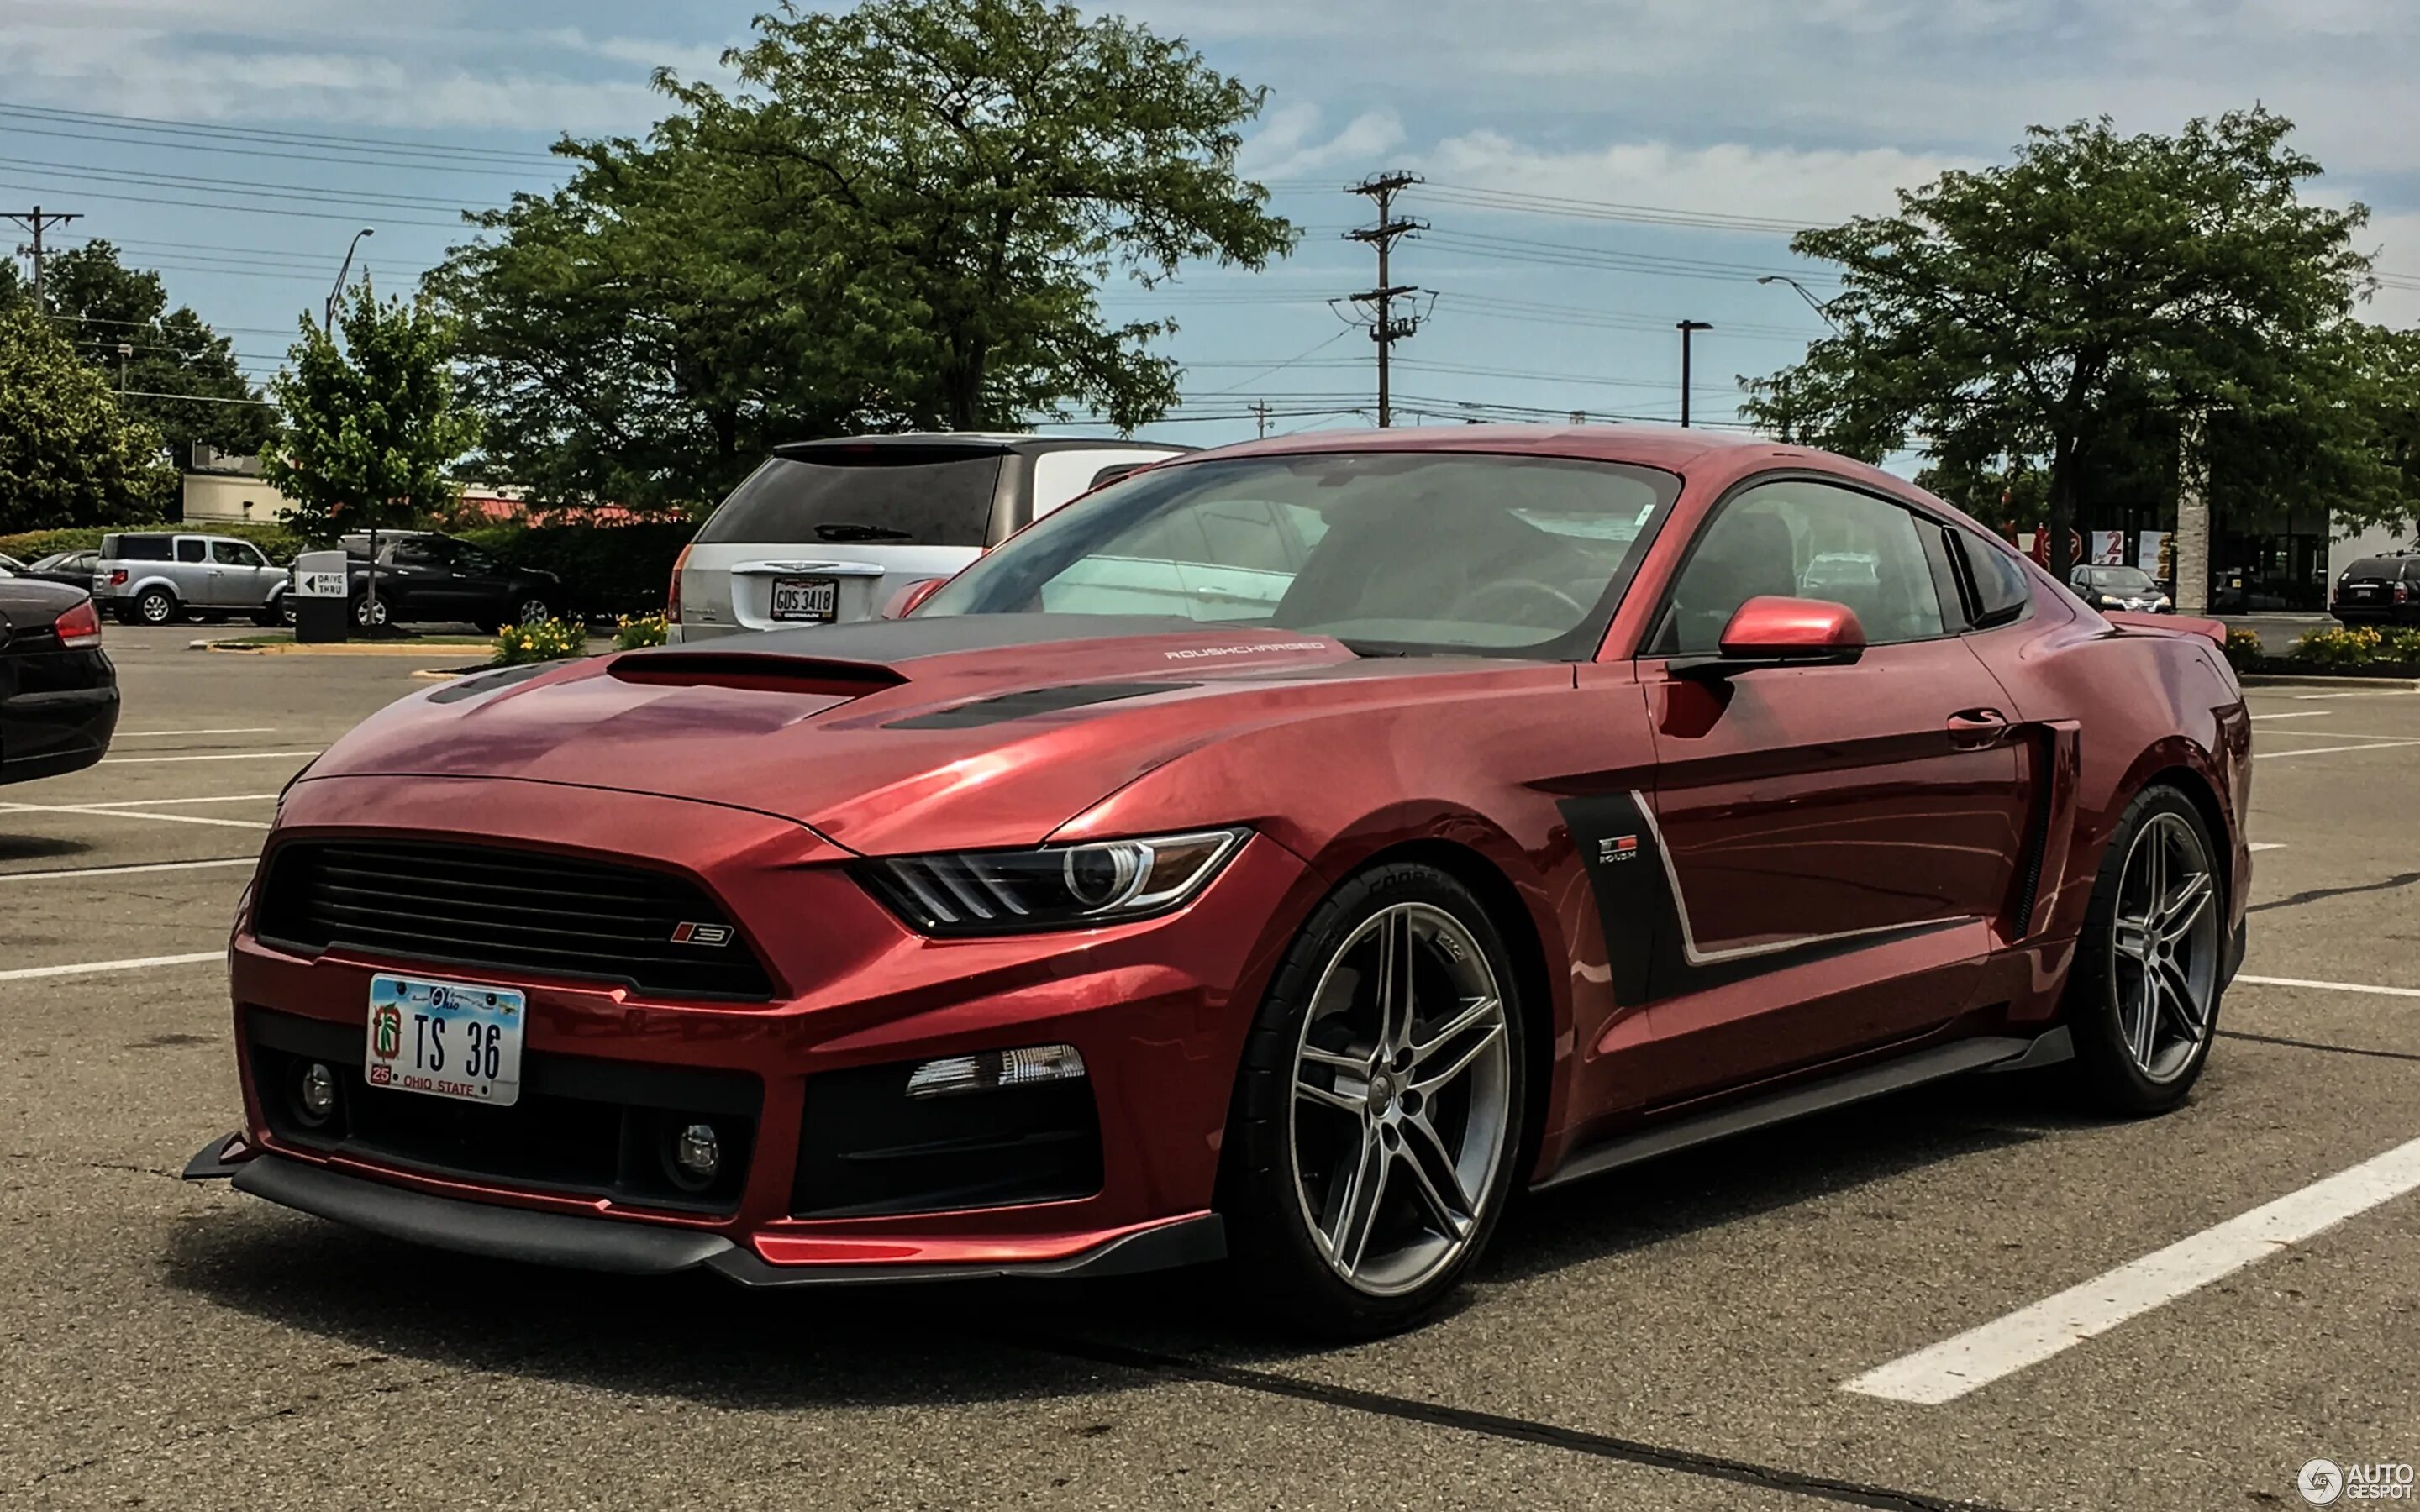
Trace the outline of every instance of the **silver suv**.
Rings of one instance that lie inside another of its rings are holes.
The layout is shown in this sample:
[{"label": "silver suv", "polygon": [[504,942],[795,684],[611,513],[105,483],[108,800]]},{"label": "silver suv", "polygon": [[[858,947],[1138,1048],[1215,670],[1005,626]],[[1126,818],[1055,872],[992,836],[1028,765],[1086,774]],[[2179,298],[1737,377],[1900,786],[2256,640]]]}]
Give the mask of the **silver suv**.
[{"label": "silver suv", "polygon": [[116,532],[103,537],[90,584],[96,603],[126,624],[166,625],[189,614],[204,619],[243,612],[264,626],[281,623],[290,577],[287,569],[273,565],[250,541],[193,532]]},{"label": "silver suv", "polygon": [[692,643],[737,633],[873,619],[904,587],[954,575],[1015,531],[1114,476],[1185,454],[1192,448],[1146,442],[1010,434],[909,433],[783,444],[722,502],[683,553],[674,571],[667,613],[670,640]]}]

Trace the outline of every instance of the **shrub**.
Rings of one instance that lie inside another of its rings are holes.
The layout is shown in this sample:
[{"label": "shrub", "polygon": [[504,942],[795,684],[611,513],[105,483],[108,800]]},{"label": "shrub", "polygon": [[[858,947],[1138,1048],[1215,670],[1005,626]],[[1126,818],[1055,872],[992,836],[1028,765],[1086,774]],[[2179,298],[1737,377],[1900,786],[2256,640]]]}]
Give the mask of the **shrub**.
[{"label": "shrub", "polygon": [[2420,663],[2420,627],[2400,627],[2385,631],[2381,637],[2381,659],[2406,664]]},{"label": "shrub", "polygon": [[2315,629],[2302,636],[2295,643],[2295,656],[2304,660],[2328,667],[2355,667],[2379,659],[2383,639],[2377,630],[2366,627]]},{"label": "shrub", "polygon": [[637,616],[624,615],[618,619],[615,644],[618,650],[630,650],[662,646],[667,643],[667,622],[661,613]]},{"label": "shrub", "polygon": [[661,611],[674,562],[695,532],[696,525],[686,519],[613,524],[575,524],[531,526],[516,523],[484,526],[461,532],[462,537],[486,548],[509,564],[554,573],[562,581],[565,601],[585,615],[643,615]]},{"label": "shrub", "polygon": [[0,552],[29,562],[55,553],[97,549],[104,535],[124,532],[166,532],[227,536],[246,540],[260,548],[275,563],[287,564],[306,546],[300,536],[280,524],[241,521],[160,521],[105,527],[85,527],[36,531],[0,537]]},{"label": "shrub", "polygon": [[2256,632],[2241,628],[2229,628],[2226,633],[2224,650],[2228,662],[2240,673],[2256,670],[2264,656],[2263,644]]},{"label": "shrub", "polygon": [[558,619],[504,627],[497,636],[493,665],[505,666],[573,658],[586,654],[586,626],[576,620]]}]

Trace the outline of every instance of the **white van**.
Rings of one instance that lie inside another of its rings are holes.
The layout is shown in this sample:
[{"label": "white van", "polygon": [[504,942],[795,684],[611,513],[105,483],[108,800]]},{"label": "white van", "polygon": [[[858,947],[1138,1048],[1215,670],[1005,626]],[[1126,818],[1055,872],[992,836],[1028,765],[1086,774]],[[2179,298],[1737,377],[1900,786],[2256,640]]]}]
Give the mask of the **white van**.
[{"label": "white van", "polygon": [[721,503],[685,549],[674,570],[666,610],[671,641],[691,643],[737,633],[873,619],[904,587],[954,575],[996,542],[1102,482],[1187,452],[1192,448],[1125,440],[968,433],[911,433],[783,444]]}]

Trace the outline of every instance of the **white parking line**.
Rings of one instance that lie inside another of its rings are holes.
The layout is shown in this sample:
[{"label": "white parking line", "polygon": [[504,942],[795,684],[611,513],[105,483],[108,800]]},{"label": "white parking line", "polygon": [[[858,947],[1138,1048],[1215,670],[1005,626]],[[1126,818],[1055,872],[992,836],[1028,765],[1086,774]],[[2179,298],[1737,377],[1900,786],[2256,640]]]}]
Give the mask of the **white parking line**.
[{"label": "white parking line", "polygon": [[280,751],[235,752],[151,757],[106,757],[100,764],[135,764],[229,761],[254,759],[314,758],[322,753],[316,750],[284,750]]},{"label": "white parking line", "polygon": [[2285,757],[2370,750],[2388,749],[2420,746],[2420,739],[2384,741],[2373,744],[2326,747],[2295,750],[2256,752],[2253,759],[2272,759]]},{"label": "white parking line", "polygon": [[2416,1140],[1991,1322],[1878,1367],[1845,1383],[1842,1389],[1860,1395],[1921,1405],[1940,1405],[2046,1360],[2084,1341],[2420,1186],[2420,1140]]},{"label": "white parking line", "polygon": [[2420,998],[2420,989],[2370,984],[2364,984],[2239,974],[2232,980],[2236,982],[2258,985],[2336,991],[2359,994]]},{"label": "white parking line", "polygon": [[165,738],[184,736],[207,736],[276,733],[274,727],[240,727],[236,728],[132,732],[119,731],[114,733],[114,739],[150,738]]},{"label": "white parking line", "polygon": [[2346,699],[2411,697],[2415,695],[2411,689],[2386,689],[2335,692],[2306,693],[2291,695],[2296,701],[2318,701]]},{"label": "white parking line", "polygon": [[120,810],[124,809],[239,802],[271,801],[278,797],[278,793],[220,795],[176,798],[169,797],[133,800],[115,800],[72,806],[80,810]]},{"label": "white parking line", "polygon": [[2250,852],[2257,853],[2285,848],[2285,842],[2249,842],[2247,848]]},{"label": "white parking line", "polygon": [[2328,717],[2335,711],[2302,711],[2292,712],[2250,715],[2248,717],[2255,721],[2273,719],[2319,717]]},{"label": "white parking line", "polygon": [[0,872],[0,882],[72,878],[238,867],[249,868],[256,864],[256,858],[229,858],[206,860],[18,872]]},{"label": "white parking line", "polygon": [[178,814],[92,805],[38,805],[19,803],[0,803],[0,813],[18,812],[61,813],[217,826],[267,830],[271,826],[266,822],[212,818],[195,815]]},{"label": "white parking line", "polygon": [[225,961],[225,953],[223,949],[177,955],[0,970],[0,981],[105,973]]}]

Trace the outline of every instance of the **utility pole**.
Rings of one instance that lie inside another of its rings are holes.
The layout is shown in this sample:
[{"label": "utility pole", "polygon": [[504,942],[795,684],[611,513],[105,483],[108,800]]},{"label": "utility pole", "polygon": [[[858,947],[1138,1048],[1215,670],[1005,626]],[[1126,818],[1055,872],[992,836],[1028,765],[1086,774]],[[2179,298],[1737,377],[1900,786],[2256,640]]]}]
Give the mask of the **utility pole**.
[{"label": "utility pole", "polygon": [[1249,407],[1255,418],[1258,438],[1265,439],[1268,432],[1268,424],[1270,417],[1270,407],[1266,401],[1256,400]]},{"label": "utility pole", "polygon": [[1377,259],[1377,282],[1373,289],[1347,297],[1355,303],[1369,306],[1373,313],[1369,329],[1377,351],[1377,426],[1391,426],[1389,360],[1391,345],[1415,334],[1421,321],[1417,314],[1397,319],[1393,313],[1394,301],[1426,292],[1413,285],[1395,285],[1390,283],[1390,251],[1395,240],[1429,228],[1425,220],[1393,215],[1392,198],[1404,188],[1424,181],[1409,173],[1396,172],[1372,176],[1346,192],[1373,200],[1378,224],[1345,233],[1346,239],[1374,246]]},{"label": "utility pole", "polygon": [[128,372],[132,347],[132,344],[122,341],[117,344],[116,351],[120,359],[120,392],[123,396],[128,389]]},{"label": "utility pole", "polygon": [[2207,496],[2208,470],[2202,443],[2203,413],[2197,409],[2186,412],[2180,440],[2178,522],[2172,553],[2174,577],[2172,601],[2177,613],[2196,616],[2208,609],[2210,518]]},{"label": "utility pole", "polygon": [[1711,323],[1693,319],[1686,319],[1677,322],[1682,340],[1680,424],[1684,429],[1691,424],[1692,338],[1696,332],[1713,330]]},{"label": "utility pole", "polygon": [[31,236],[30,246],[21,246],[20,253],[29,253],[32,260],[32,295],[35,312],[39,315],[45,312],[42,294],[44,259],[43,235],[46,227],[65,224],[82,217],[80,213],[45,212],[38,204],[28,212],[0,212],[1,216],[29,229]]}]

